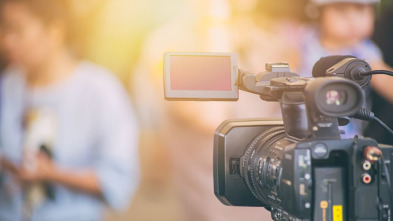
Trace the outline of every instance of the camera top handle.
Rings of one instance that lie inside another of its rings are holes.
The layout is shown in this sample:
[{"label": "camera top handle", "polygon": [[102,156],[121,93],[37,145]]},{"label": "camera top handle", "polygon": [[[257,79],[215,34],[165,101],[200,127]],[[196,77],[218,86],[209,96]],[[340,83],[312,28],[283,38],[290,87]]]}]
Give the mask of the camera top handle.
[{"label": "camera top handle", "polygon": [[283,117],[284,125],[287,135],[299,139],[313,138],[316,139],[339,139],[340,137],[338,118],[350,116],[358,112],[362,106],[364,96],[359,85],[347,79],[337,77],[321,78],[316,79],[299,77],[298,75],[289,71],[289,67],[287,63],[269,63],[265,66],[267,71],[256,75],[248,72],[240,72],[240,82],[239,89],[260,95],[261,99],[268,101],[276,101],[280,102]]}]

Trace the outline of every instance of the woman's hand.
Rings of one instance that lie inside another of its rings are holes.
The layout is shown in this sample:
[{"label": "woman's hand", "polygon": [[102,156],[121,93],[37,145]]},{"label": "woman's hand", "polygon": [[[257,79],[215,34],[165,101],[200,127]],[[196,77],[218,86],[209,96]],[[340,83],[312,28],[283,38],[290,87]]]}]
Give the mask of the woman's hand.
[{"label": "woman's hand", "polygon": [[4,169],[12,173],[17,179],[23,183],[28,183],[40,181],[45,181],[54,183],[58,184],[77,190],[85,192],[92,194],[102,196],[101,187],[98,178],[95,173],[92,169],[66,170],[61,170],[56,168],[55,163],[46,155],[41,153],[36,156],[36,164],[35,168],[27,168],[18,166],[8,160],[3,159],[1,163]]},{"label": "woman's hand", "polygon": [[53,176],[56,172],[55,166],[52,160],[46,155],[42,153],[39,153],[34,160],[36,164],[35,168],[29,168],[16,166],[15,164],[5,159],[2,160],[2,164],[4,168],[5,169],[9,171],[19,180],[23,182],[49,181],[51,181],[51,180]]}]

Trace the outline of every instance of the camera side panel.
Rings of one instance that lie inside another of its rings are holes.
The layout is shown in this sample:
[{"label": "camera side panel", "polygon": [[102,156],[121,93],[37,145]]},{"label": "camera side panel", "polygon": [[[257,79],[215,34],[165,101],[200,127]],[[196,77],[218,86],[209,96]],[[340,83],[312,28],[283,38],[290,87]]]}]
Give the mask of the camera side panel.
[{"label": "camera side panel", "polygon": [[247,147],[254,137],[255,137],[262,132],[273,127],[284,125],[281,119],[243,119],[241,120],[228,120],[222,123],[216,130],[214,140],[214,191],[217,198],[225,205],[242,206],[258,206],[262,207],[269,206],[264,204],[257,200],[248,188],[241,174],[240,159],[244,154]]}]

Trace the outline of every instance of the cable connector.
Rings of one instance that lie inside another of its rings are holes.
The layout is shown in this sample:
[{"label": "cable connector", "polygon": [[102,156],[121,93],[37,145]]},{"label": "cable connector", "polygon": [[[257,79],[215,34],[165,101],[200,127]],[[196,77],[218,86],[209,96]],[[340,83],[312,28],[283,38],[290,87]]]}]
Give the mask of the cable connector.
[{"label": "cable connector", "polygon": [[361,108],[358,112],[351,116],[349,117],[353,118],[367,121],[373,121],[375,117],[375,114],[371,111],[364,108]]}]

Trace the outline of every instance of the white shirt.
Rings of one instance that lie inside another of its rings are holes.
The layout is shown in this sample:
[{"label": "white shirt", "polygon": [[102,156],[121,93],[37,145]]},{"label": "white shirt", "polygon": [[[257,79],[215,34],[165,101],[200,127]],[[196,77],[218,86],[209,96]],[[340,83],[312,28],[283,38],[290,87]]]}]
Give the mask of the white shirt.
[{"label": "white shirt", "polygon": [[[77,172],[84,169],[91,169],[96,172],[103,194],[103,199],[55,184],[55,201],[48,200],[34,211],[31,220],[48,221],[72,220],[73,221],[98,220],[102,219],[103,207],[106,203],[117,209],[126,208],[137,186],[139,178],[138,147],[138,129],[129,98],[126,92],[114,76],[107,71],[88,62],[81,62],[76,69],[75,73],[62,82],[40,90],[26,90],[24,76],[21,71],[14,69],[7,70],[1,82],[0,143],[1,153],[7,158],[17,164],[21,165],[24,135],[23,134],[22,119],[26,108],[49,109],[55,114],[58,123],[56,138],[53,144],[53,156],[57,167]],[[0,185],[0,220],[17,221],[22,220],[23,190],[16,184],[11,175],[6,174],[4,181]]]}]

